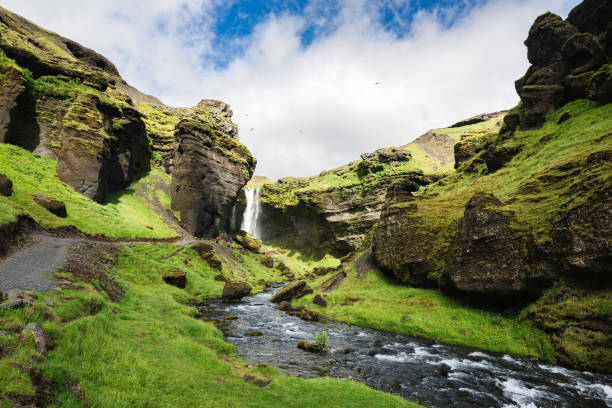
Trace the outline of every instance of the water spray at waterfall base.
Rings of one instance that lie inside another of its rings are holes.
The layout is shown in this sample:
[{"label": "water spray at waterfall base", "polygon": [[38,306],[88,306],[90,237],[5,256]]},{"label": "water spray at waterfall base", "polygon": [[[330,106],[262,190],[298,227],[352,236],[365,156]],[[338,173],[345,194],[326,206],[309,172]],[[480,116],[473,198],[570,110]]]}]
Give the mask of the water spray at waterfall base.
[{"label": "water spray at waterfall base", "polygon": [[258,223],[259,216],[261,212],[260,195],[261,187],[257,187],[255,188],[245,188],[245,195],[247,204],[244,213],[241,229],[247,232],[256,238],[260,238],[260,233]]}]

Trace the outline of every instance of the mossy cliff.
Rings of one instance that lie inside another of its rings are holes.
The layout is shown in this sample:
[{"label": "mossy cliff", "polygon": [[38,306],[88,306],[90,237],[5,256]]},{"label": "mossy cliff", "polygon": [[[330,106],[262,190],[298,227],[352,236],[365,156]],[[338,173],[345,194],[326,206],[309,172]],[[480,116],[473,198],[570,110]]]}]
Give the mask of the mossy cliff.
[{"label": "mossy cliff", "polygon": [[[214,215],[217,230],[206,230],[208,235],[227,230],[224,211],[233,204],[239,191],[248,180],[256,163],[248,151],[237,139],[237,127],[231,121],[232,114],[228,105],[218,101],[204,100],[192,108],[169,108],[156,98],[144,94],[127,84],[120,76],[115,66],[103,56],[70,40],[43,29],[0,7],[0,142],[13,144],[56,162],[56,173],[58,178],[86,197],[101,203],[106,202],[108,194],[127,188],[140,175],[157,166],[163,166],[171,175],[175,155],[180,149],[178,135],[185,135],[184,121],[188,121],[197,127],[211,129],[215,136],[199,144],[189,146],[186,154],[211,153],[229,163],[225,170],[242,176],[223,185],[221,190],[199,192],[207,196],[222,195],[221,199],[213,198],[208,200],[215,203],[207,212]],[[183,203],[186,190],[173,192],[173,207],[181,213],[186,213]],[[195,178],[216,167],[215,161],[205,162],[190,170]],[[184,227],[194,233],[206,229],[193,224],[191,215],[185,215]]]},{"label": "mossy cliff", "polygon": [[[470,142],[473,147],[467,154],[461,143],[455,146],[457,170],[413,195],[390,194],[373,235],[372,253],[380,266],[402,282],[418,286],[437,287],[453,295],[481,305],[523,305],[539,298],[546,289],[548,293],[529,308],[523,317],[549,333],[561,362],[577,367],[588,367],[609,372],[612,366],[609,351],[612,344],[610,317],[612,302],[610,293],[612,265],[612,113],[612,87],[597,79],[600,71],[609,69],[612,56],[597,45],[597,59],[588,63],[590,78],[586,93],[574,93],[567,88],[562,89],[563,98],[551,100],[549,91],[526,95],[524,86],[517,86],[522,102],[506,116],[504,126],[495,137],[475,137]],[[577,9],[583,17],[599,18],[598,13],[583,13],[586,7],[595,7],[600,3],[587,1],[576,7],[566,22],[549,13],[537,18],[526,42],[532,66],[527,75],[540,67],[556,78],[563,78],[574,59],[567,57],[565,50],[581,36],[597,36],[596,44],[605,43],[612,34],[609,25],[607,31],[589,30],[595,23],[577,20]]]},{"label": "mossy cliff", "polygon": [[366,240],[367,235],[379,218],[389,188],[400,183],[409,195],[420,190],[452,171],[455,164],[454,150],[458,143],[468,146],[474,138],[493,138],[501,125],[504,111],[472,118],[447,128],[433,129],[410,143],[401,147],[385,148],[361,155],[361,159],[309,178],[284,178],[273,184],[263,184],[261,193],[262,213],[261,224],[267,226],[263,230],[265,240],[281,241],[286,245],[302,248],[310,248],[320,252],[330,249],[341,255],[360,248]]}]

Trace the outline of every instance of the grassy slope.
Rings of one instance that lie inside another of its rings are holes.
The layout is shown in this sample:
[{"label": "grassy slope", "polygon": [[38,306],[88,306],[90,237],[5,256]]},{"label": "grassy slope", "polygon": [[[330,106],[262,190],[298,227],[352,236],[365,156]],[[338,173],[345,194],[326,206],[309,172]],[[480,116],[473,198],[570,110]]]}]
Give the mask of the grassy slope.
[{"label": "grassy slope", "polygon": [[[107,204],[101,205],[78,194],[71,187],[59,180],[55,174],[55,161],[35,155],[14,145],[0,144],[0,173],[4,173],[13,181],[14,193],[10,198],[0,196],[0,225],[15,221],[18,214],[27,214],[45,228],[56,228],[68,225],[74,225],[82,231],[91,234],[102,234],[115,238],[168,238],[178,236],[148,206],[146,200],[136,194],[140,183],[147,183],[146,177],[127,189],[109,196]],[[68,214],[67,218],[59,218],[33,202],[32,198],[39,194],[65,201]]]},{"label": "grassy slope", "polygon": [[359,277],[352,262],[343,266],[348,276],[337,289],[326,295],[327,307],[322,307],[312,304],[313,297],[319,293],[320,287],[331,275],[321,277],[310,283],[315,292],[298,300],[295,303],[316,308],[319,312],[337,320],[357,325],[431,339],[445,343],[473,347],[484,350],[545,358],[554,361],[554,354],[545,334],[526,323],[520,323],[515,316],[506,316],[468,306],[442,295],[439,291],[431,289],[421,289],[393,283],[379,269],[370,269],[365,277]]},{"label": "grassy slope", "polygon": [[[612,112],[612,104],[600,106],[592,101],[579,100],[570,103],[553,113],[541,129],[518,132],[505,142],[503,146],[522,146],[521,151],[503,168],[492,174],[487,174],[485,164],[477,164],[479,157],[467,162],[454,173],[435,184],[427,187],[420,200],[415,201],[418,208],[414,215],[420,217],[425,225],[440,232],[437,247],[441,252],[445,250],[456,231],[457,221],[463,216],[465,204],[476,191],[492,192],[503,202],[508,203],[502,208],[516,212],[511,226],[520,234],[533,234],[538,242],[549,242],[553,225],[565,213],[575,207],[588,203],[595,190],[612,189],[612,162],[584,169],[584,163],[590,153],[612,149],[612,135],[610,131]],[[571,112],[573,116],[563,124],[556,124],[563,112]],[[440,259],[440,252],[433,251],[430,256],[434,261]],[[474,167],[477,172],[463,172],[461,168]],[[410,205],[414,202],[393,204],[397,206]],[[577,189],[586,187],[586,191],[578,193]]]},{"label": "grassy slope", "polygon": [[[453,171],[453,160],[443,166],[438,159],[425,151],[420,143],[415,141],[398,148],[411,152],[411,157],[410,161],[400,162],[395,166],[380,162],[380,170],[369,174],[360,174],[359,165],[363,160],[358,160],[331,170],[323,172],[315,176],[301,178],[291,177],[283,178],[281,183],[266,184],[262,194],[262,201],[281,207],[297,205],[299,201],[296,194],[325,192],[334,189],[349,191],[353,189],[362,190],[377,185],[384,179],[400,174],[421,171],[425,174],[445,174]],[[435,135],[447,135],[456,142],[463,138],[472,138],[477,137],[495,132],[496,125],[501,120],[501,116],[483,122],[458,128],[442,128],[430,130]],[[435,142],[430,142],[430,147],[436,151]]]},{"label": "grassy slope", "polygon": [[[83,406],[110,407],[230,407],[267,407],[276,406],[299,407],[327,406],[338,407],[376,406],[395,407],[417,407],[401,399],[372,390],[354,382],[325,379],[307,380],[285,377],[271,367],[263,366],[252,368],[236,359],[232,346],[224,342],[221,333],[211,324],[194,318],[195,309],[183,305],[192,299],[219,296],[223,283],[214,280],[215,273],[191,250],[185,249],[177,253],[178,246],[167,244],[144,244],[124,249],[112,272],[126,292],[124,298],[116,304],[87,284],[83,284],[81,290],[66,290],[42,295],[33,307],[14,311],[0,310],[0,329],[17,330],[30,321],[41,321],[58,345],[44,361],[36,361],[32,340],[14,335],[0,340],[4,349],[8,351],[0,362],[0,397],[9,393],[33,394],[34,390],[28,377],[9,363],[13,361],[41,367],[45,375],[55,380],[56,406],[71,407],[81,406],[72,392],[68,391],[65,384],[81,384]],[[179,267],[187,272],[188,285],[183,291],[163,283],[160,271],[169,266]],[[261,274],[262,269],[252,268],[257,258],[233,252],[242,258],[242,266],[249,269],[249,280],[253,283],[266,276]],[[244,381],[245,376],[271,380],[269,387],[261,388]],[[59,304],[55,310],[42,303],[43,297]]]}]

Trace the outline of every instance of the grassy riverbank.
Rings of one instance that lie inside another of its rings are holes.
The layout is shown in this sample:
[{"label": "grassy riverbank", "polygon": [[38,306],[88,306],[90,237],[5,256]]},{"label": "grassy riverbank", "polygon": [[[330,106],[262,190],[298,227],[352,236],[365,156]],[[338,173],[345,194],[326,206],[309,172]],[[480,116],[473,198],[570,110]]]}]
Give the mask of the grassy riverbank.
[{"label": "grassy riverbank", "polygon": [[[82,274],[70,266],[58,276],[64,281],[62,290],[40,295],[34,305],[18,310],[0,309],[0,330],[9,330],[8,336],[0,337],[2,351],[0,368],[0,407],[18,406],[16,402],[36,398],[36,393],[46,392],[51,406],[60,407],[94,406],[99,407],[307,407],[320,406],[343,407],[418,407],[399,398],[373,390],[358,383],[328,379],[304,380],[282,376],[276,369],[267,366],[249,367],[235,356],[233,346],[223,341],[222,334],[210,323],[194,318],[198,310],[185,304],[221,294],[222,283],[213,278],[219,272],[209,267],[194,251],[169,244],[143,244],[123,248],[116,261],[110,252],[89,254],[90,262],[83,269],[90,272]],[[255,285],[273,270],[255,267],[258,258],[232,249],[231,253],[219,254],[223,262],[224,273],[240,273]],[[57,346],[45,358],[37,357],[31,336],[18,334],[28,322],[40,322]],[[162,282],[163,271],[169,267],[180,268],[187,273],[187,287],[179,289]],[[238,265],[250,265],[249,270],[238,271]],[[44,300],[52,300],[56,307],[45,305]],[[30,374],[39,370],[43,374],[39,377]]]},{"label": "grassy riverbank", "polygon": [[[322,314],[337,320],[356,325],[427,338],[444,343],[477,348],[483,350],[544,358],[550,361],[555,361],[554,353],[545,333],[524,322],[519,322],[517,315],[504,315],[468,306],[445,296],[436,290],[415,288],[394,283],[379,270],[372,266],[362,267],[357,273],[355,261],[342,264],[347,276],[337,289],[326,294],[321,293],[320,288],[332,275],[331,273],[308,283],[315,292],[293,302],[315,308]],[[324,295],[328,304],[325,308],[312,304],[314,296],[320,293]]]}]

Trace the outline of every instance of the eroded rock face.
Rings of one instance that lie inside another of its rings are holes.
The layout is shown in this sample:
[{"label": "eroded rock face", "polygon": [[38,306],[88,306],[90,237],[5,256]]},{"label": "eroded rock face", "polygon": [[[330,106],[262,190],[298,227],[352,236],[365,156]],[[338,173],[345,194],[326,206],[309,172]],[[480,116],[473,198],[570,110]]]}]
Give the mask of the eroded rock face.
[{"label": "eroded rock face", "polygon": [[603,103],[608,103],[612,98],[612,85],[610,85],[610,62],[612,58],[607,42],[609,35],[605,36],[604,41],[601,45],[596,37],[609,30],[612,17],[612,0],[588,0],[581,3],[571,11],[567,20],[549,12],[537,17],[524,44],[528,47],[528,59],[532,65],[523,77],[514,83],[522,104],[516,113],[506,116],[505,121],[507,129],[512,131],[518,127],[522,129],[536,128],[542,125],[548,115],[566,103],[576,99],[587,98]]},{"label": "eroded rock face", "polygon": [[374,232],[372,249],[372,253],[378,265],[385,270],[393,274],[400,282],[416,286],[431,286],[434,282],[427,276],[430,272],[435,270],[436,266],[431,257],[434,253],[434,247],[436,231],[431,230],[415,213],[417,208],[417,203],[408,201],[396,206],[392,200],[388,206],[384,209],[379,222]]},{"label": "eroded rock face", "polygon": [[181,213],[181,226],[198,237],[213,237],[229,233],[232,210],[239,192],[251,177],[255,164],[254,159],[248,150],[235,139],[212,129],[200,121],[185,119],[178,124],[176,129],[177,149],[175,155],[170,189],[173,208]]},{"label": "eroded rock face", "polygon": [[58,177],[83,195],[99,202],[104,202],[107,193],[127,187],[136,173],[148,169],[150,154],[148,150],[144,125],[140,116],[134,109],[127,108],[120,112],[104,105],[97,98],[86,95],[77,98],[69,109],[64,118],[60,148],[58,153],[56,171]]},{"label": "eroded rock face", "polygon": [[11,123],[11,114],[13,110],[17,105],[19,99],[25,90],[25,79],[21,73],[15,68],[11,66],[0,68],[0,74],[2,74],[2,81],[0,81],[0,143],[4,143]]},{"label": "eroded rock face", "polygon": [[545,266],[529,262],[529,256],[524,256],[530,244],[513,232],[509,226],[514,214],[509,211],[501,209],[502,204],[493,194],[478,192],[466,204],[463,218],[459,221],[457,234],[453,244],[454,256],[449,257],[449,264],[445,271],[445,275],[453,289],[475,296],[490,297],[499,302],[506,298],[533,296],[539,294],[542,289],[550,284],[553,277],[551,271]]},{"label": "eroded rock face", "polygon": [[316,250],[331,251],[342,255],[354,251],[362,245],[367,234],[379,218],[386,199],[388,188],[393,184],[404,182],[404,193],[409,195],[423,185],[430,183],[438,177],[412,171],[383,179],[377,184],[367,188],[360,186],[352,188],[330,188],[326,191],[296,191],[297,204],[285,207],[274,205],[264,199],[277,193],[264,186],[262,192],[262,225],[267,226],[263,230],[263,241],[280,238],[289,240],[288,244],[299,248],[308,247]]}]

